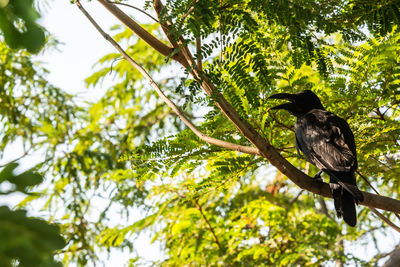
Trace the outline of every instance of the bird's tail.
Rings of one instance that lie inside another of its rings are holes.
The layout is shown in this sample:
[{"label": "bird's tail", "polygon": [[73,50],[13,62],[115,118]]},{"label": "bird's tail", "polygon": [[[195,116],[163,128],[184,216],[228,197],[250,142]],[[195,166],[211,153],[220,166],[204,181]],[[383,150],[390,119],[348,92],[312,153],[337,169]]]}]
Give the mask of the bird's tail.
[{"label": "bird's tail", "polygon": [[355,226],[357,222],[357,218],[355,205],[355,201],[353,196],[350,192],[346,190],[340,185],[336,183],[331,182],[330,185],[332,192],[332,193],[334,200],[334,204],[336,212],[338,217],[343,217],[344,221],[350,226],[354,227]]}]

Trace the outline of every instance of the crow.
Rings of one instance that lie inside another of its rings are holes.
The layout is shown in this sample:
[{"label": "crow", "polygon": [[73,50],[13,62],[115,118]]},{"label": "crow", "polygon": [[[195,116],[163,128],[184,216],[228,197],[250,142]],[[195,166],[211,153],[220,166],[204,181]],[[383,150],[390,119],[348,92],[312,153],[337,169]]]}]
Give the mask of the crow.
[{"label": "crow", "polygon": [[302,152],[307,160],[319,168],[321,170],[314,176],[318,179],[323,171],[330,176],[330,186],[333,196],[335,209],[338,217],[342,217],[347,224],[354,227],[357,221],[355,205],[359,201],[363,201],[363,195],[356,185],[355,172],[357,168],[357,162],[356,147],[353,134],[347,122],[343,119],[330,112],[325,110],[319,98],[311,90],[306,90],[294,94],[282,93],[272,95],[267,99],[282,99],[290,101],[270,109],[277,110],[282,109],[297,117],[297,121],[295,125],[295,143],[298,154]]}]

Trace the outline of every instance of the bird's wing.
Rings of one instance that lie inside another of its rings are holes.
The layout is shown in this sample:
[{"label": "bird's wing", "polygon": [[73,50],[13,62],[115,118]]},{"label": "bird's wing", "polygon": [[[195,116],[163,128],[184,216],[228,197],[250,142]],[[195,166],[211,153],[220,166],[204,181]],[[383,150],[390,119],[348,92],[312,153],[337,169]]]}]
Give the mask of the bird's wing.
[{"label": "bird's wing", "polygon": [[354,137],[349,126],[346,121],[329,112],[322,110],[312,110],[297,121],[296,126],[296,139],[297,145],[302,151],[308,160],[317,166],[318,168],[341,172],[346,172],[353,170],[357,167],[357,163]]}]

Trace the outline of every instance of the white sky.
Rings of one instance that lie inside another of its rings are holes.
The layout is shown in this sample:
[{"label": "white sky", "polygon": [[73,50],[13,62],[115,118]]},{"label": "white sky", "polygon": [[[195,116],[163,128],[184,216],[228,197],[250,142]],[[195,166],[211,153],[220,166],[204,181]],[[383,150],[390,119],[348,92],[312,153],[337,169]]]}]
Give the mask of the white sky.
[{"label": "white sky", "polygon": [[[92,100],[98,99],[105,90],[101,88],[87,90],[83,80],[93,72],[93,66],[99,58],[110,52],[114,52],[114,48],[98,33],[78,9],[75,5],[71,4],[69,0],[56,0],[54,1],[49,1],[49,8],[45,10],[43,18],[41,20],[41,24],[63,44],[59,46],[60,51],[53,51],[48,54],[39,56],[40,60],[45,63],[45,67],[50,71],[48,78],[52,84],[69,92],[82,94],[85,99]],[[106,30],[118,22],[95,0],[89,3],[82,1],[82,3],[102,27]],[[137,247],[138,253],[148,259],[160,257],[157,246],[150,246],[148,237],[144,236],[138,240]],[[107,261],[106,266],[123,266],[132,255],[128,252],[124,253],[116,252]],[[395,243],[399,240],[397,234],[390,233],[389,235],[380,239],[380,243],[384,251],[390,251]],[[367,259],[376,253],[371,245],[370,251],[361,251],[357,245],[351,247],[352,252],[357,254],[362,253]],[[131,3],[142,3],[143,1],[131,1]],[[139,17],[143,18],[142,14],[133,13]],[[31,161],[29,165],[35,165]]]}]

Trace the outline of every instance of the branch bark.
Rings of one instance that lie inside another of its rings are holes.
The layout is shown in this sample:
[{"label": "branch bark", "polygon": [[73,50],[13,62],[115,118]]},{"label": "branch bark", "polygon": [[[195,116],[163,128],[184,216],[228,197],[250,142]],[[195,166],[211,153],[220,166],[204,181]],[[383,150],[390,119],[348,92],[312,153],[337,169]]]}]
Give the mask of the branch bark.
[{"label": "branch bark", "polygon": [[[141,72],[160,96],[178,115],[187,126],[200,138],[206,142],[216,145],[246,153],[260,155],[264,157],[276,168],[298,186],[303,189],[321,196],[333,198],[328,184],[317,180],[310,177],[299,170],[279,154],[277,150],[265,139],[246,121],[242,120],[237,112],[232,106],[215,87],[203,73],[195,67],[195,63],[188,53],[185,55],[180,51],[187,52],[189,48],[182,49],[173,56],[171,58],[181,63],[184,67],[189,68],[191,73],[199,82],[205,92],[214,99],[218,107],[235,126],[256,148],[243,147],[219,140],[205,135],[198,130],[161,91],[156,84],[146,72],[123,51],[115,41],[99,29],[98,29],[107,40],[111,42],[124,57],[126,59]],[[117,18],[131,29],[156,50],[166,56],[170,55],[172,48],[164,44],[146,31],[128,16],[111,3],[105,0],[97,0],[103,5]],[[365,206],[400,213],[400,201],[392,198],[377,195],[366,192],[362,192],[364,197],[364,201],[359,203]],[[177,40],[175,37],[169,36],[169,39]],[[167,30],[166,34],[170,34]],[[160,3],[159,0],[154,0]]]},{"label": "branch bark", "polygon": [[107,0],[98,0],[98,2],[104,6],[104,7],[124,24],[139,36],[143,40],[160,53],[165,56],[171,56],[171,58],[177,61],[186,67],[189,66],[188,62],[178,53],[173,55],[174,49],[168,46],[159,40],[148,32],[111,2]]}]

